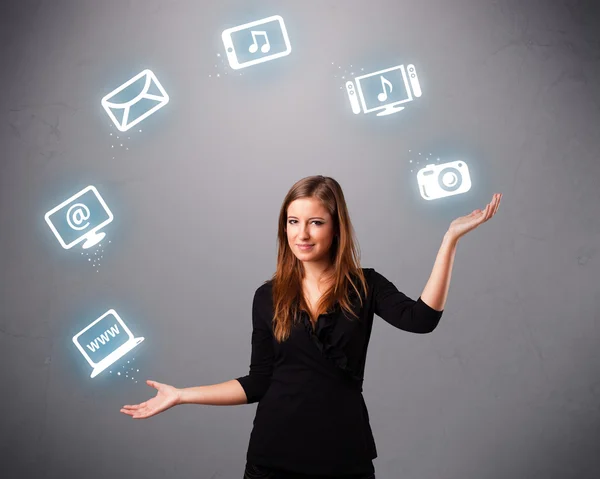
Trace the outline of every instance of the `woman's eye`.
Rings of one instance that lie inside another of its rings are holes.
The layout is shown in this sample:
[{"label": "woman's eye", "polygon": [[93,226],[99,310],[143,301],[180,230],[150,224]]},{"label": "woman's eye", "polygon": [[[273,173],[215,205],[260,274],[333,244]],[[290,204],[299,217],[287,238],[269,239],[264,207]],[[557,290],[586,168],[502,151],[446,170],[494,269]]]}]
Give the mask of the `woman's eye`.
[{"label": "woman's eye", "polygon": [[[316,224],[320,225],[324,224],[322,222],[317,220],[313,220],[312,223],[316,223]],[[296,221],[297,220],[289,220],[288,223],[290,224],[294,224],[292,223]]]}]

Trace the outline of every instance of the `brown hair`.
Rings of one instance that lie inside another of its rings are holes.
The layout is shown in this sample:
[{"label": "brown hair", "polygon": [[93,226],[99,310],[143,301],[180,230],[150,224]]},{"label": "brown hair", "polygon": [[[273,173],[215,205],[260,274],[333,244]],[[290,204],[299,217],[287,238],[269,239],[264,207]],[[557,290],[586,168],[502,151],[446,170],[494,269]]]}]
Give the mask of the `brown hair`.
[{"label": "brown hair", "polygon": [[362,303],[362,298],[355,281],[359,280],[366,296],[367,289],[366,281],[360,265],[360,255],[344,196],[339,183],[332,178],[319,175],[303,178],[294,184],[285,197],[280,212],[278,226],[278,244],[277,267],[272,279],[273,304],[274,312],[273,322],[275,339],[280,343],[289,337],[293,323],[302,307],[306,305],[302,292],[301,282],[305,272],[303,265],[292,252],[288,244],[286,231],[287,221],[287,210],[290,203],[299,198],[318,198],[332,215],[335,237],[330,249],[330,259],[334,267],[332,286],[323,294],[317,307],[317,317],[330,309],[336,301],[340,306],[352,316],[358,317],[352,310],[349,289],[349,285],[353,288]]}]

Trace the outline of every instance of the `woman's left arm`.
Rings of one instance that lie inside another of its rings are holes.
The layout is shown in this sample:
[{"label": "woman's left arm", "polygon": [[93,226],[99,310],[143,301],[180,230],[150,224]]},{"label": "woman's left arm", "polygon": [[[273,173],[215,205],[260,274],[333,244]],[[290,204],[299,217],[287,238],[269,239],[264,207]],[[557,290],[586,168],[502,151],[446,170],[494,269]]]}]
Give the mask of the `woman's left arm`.
[{"label": "woman's left arm", "polygon": [[454,220],[445,234],[434,264],[432,272],[421,295],[421,300],[435,310],[440,311],[444,309],[448,293],[454,259],[458,242],[460,238],[480,225],[487,221],[495,215],[499,206],[503,194],[494,194],[492,201],[487,205],[483,211],[478,209],[467,215]]}]

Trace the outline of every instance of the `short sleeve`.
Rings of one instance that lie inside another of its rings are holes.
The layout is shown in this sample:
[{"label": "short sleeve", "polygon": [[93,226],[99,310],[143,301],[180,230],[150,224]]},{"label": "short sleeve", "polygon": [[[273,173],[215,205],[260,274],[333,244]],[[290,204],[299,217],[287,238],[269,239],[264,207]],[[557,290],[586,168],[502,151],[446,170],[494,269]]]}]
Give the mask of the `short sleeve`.
[{"label": "short sleeve", "polygon": [[410,298],[398,290],[395,285],[378,272],[371,270],[371,285],[373,297],[375,314],[396,328],[406,331],[416,333],[423,334],[432,332],[437,326],[443,313],[443,310],[439,311],[432,308],[428,305],[419,297],[416,301]]},{"label": "short sleeve", "polygon": [[248,404],[258,402],[266,392],[270,384],[273,370],[274,357],[273,338],[271,323],[271,319],[267,313],[270,309],[270,298],[268,297],[269,289],[262,285],[255,293],[253,301],[252,312],[251,358],[250,365],[249,374],[242,377],[236,378],[244,390],[246,394]]}]

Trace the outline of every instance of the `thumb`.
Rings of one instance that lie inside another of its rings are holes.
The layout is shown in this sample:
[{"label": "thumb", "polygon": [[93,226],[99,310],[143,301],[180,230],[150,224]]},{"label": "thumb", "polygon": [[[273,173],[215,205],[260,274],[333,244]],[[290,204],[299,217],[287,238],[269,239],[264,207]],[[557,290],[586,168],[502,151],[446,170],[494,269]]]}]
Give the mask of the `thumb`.
[{"label": "thumb", "polygon": [[148,386],[153,387],[157,389],[160,387],[161,383],[159,383],[155,381],[151,380],[147,380],[146,382]]}]

